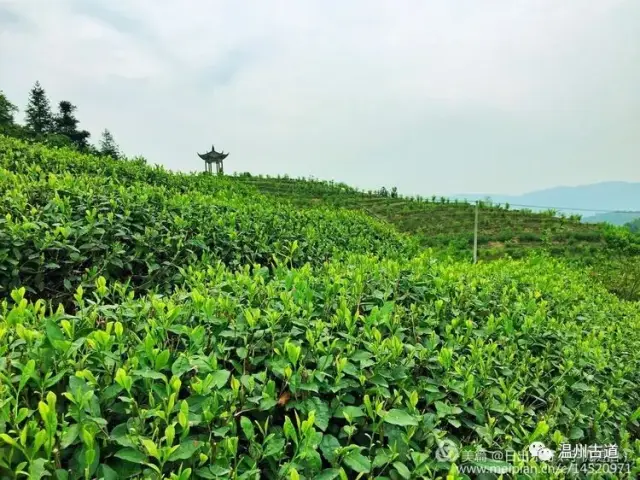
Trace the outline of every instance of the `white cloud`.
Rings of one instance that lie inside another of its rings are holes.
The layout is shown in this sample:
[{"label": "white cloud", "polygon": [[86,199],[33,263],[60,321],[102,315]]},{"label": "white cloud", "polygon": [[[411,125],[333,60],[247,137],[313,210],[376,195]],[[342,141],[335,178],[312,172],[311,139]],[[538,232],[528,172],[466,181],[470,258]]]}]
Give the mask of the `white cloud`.
[{"label": "white cloud", "polygon": [[566,1],[538,0],[508,0],[428,2],[415,0],[401,2],[375,1],[241,2],[117,0],[108,3],[95,0],[0,0],[0,28],[3,10],[18,17],[0,32],[0,85],[15,102],[23,103],[32,82],[39,78],[53,99],[68,98],[78,105],[80,119],[96,136],[105,126],[111,129],[126,151],[143,154],[152,161],[185,170],[202,168],[195,154],[212,143],[230,153],[227,169],[335,178],[363,186],[397,185],[401,191],[432,193],[470,191],[515,192],[558,184],[574,184],[611,179],[640,180],[636,154],[640,141],[631,128],[640,120],[639,32],[640,8],[631,0]]}]

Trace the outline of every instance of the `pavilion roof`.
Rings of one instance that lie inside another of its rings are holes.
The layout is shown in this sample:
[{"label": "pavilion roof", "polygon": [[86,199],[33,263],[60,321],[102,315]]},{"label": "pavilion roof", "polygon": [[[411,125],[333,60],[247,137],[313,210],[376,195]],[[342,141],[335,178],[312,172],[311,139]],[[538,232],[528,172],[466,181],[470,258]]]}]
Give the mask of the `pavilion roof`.
[{"label": "pavilion roof", "polygon": [[229,155],[229,153],[219,152],[215,151],[215,147],[213,145],[212,148],[209,152],[203,154],[197,153],[199,157],[207,162],[215,162],[223,160]]}]

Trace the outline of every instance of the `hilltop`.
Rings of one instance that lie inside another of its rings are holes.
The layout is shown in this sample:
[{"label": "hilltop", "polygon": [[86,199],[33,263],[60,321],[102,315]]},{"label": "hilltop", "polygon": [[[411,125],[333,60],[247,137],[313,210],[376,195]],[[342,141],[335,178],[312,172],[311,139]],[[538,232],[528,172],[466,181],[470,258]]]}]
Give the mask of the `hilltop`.
[{"label": "hilltop", "polygon": [[[174,173],[137,160],[118,159],[0,137],[0,388],[0,477],[142,479],[286,478],[290,479],[403,478],[469,478],[462,469],[486,467],[483,451],[512,451],[524,456],[533,441],[559,452],[564,444],[615,444],[630,477],[640,473],[640,372],[640,310],[638,304],[617,298],[581,269],[531,248],[524,260],[504,258],[474,264],[426,247],[430,232],[415,228],[433,213],[450,239],[468,240],[444,210],[474,213],[470,205],[368,194],[343,186],[316,182]],[[578,220],[486,207],[485,216],[522,227],[539,221],[555,232],[602,231],[602,247],[631,255],[635,243],[619,229],[579,224]],[[522,456],[521,461],[540,478],[547,476],[540,461]],[[490,464],[512,472],[511,461]]]}]

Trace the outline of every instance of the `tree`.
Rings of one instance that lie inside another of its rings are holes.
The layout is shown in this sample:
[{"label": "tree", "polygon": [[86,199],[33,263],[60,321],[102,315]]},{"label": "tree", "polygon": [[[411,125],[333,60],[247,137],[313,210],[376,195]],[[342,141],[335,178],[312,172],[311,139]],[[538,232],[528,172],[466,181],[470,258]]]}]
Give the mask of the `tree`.
[{"label": "tree", "polygon": [[77,133],[77,128],[79,121],[75,117],[74,113],[77,107],[70,102],[65,100],[59,102],[58,113],[55,117],[54,121],[55,125],[55,133],[64,135],[70,138]]},{"label": "tree", "polygon": [[0,90],[0,134],[21,138],[29,137],[22,126],[15,122],[14,115],[18,110],[17,106],[10,102],[4,93]]},{"label": "tree", "polygon": [[0,127],[6,127],[14,125],[14,115],[18,110],[18,108],[8,100],[5,94],[0,90]]},{"label": "tree", "polygon": [[102,137],[100,143],[100,152],[102,155],[109,156],[115,159],[121,158],[120,150],[111,133],[107,128],[102,133]]},{"label": "tree", "polygon": [[56,134],[63,135],[69,138],[76,148],[80,150],[85,150],[89,147],[88,140],[90,134],[87,130],[78,130],[78,120],[75,116],[74,113],[77,107],[70,102],[65,100],[59,102],[58,112],[54,120]]},{"label": "tree", "polygon": [[50,104],[45,91],[37,80],[30,92],[28,104],[25,113],[26,126],[29,131],[37,136],[45,135],[52,132],[54,127]]}]

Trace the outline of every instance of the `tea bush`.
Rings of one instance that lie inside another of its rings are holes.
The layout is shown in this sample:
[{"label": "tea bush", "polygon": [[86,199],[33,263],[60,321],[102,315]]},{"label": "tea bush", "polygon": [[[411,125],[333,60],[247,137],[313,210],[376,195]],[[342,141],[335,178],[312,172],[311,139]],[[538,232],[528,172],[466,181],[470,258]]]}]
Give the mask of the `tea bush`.
[{"label": "tea bush", "polygon": [[41,174],[33,170],[20,176],[0,169],[0,205],[4,214],[0,219],[0,298],[14,288],[24,286],[37,297],[65,301],[71,296],[70,286],[85,278],[91,284],[100,274],[111,280],[129,280],[139,292],[154,288],[168,292],[180,279],[178,267],[193,263],[220,260],[233,267],[255,263],[270,265],[275,258],[289,258],[291,267],[308,263],[318,264],[348,252],[374,252],[382,256],[406,255],[409,250],[409,241],[402,238],[390,228],[359,213],[322,208],[308,209],[293,209],[281,204],[239,195],[232,191],[221,190],[211,195],[198,192],[181,193],[171,189],[137,182],[122,185],[117,178],[81,175]]},{"label": "tea bush", "polygon": [[447,439],[467,448],[524,450],[535,439],[557,448],[561,442],[614,443],[630,458],[638,458],[640,426],[640,314],[636,305],[619,300],[570,269],[548,259],[502,261],[480,266],[443,262],[425,255],[406,262],[359,256],[317,267],[246,267],[234,273],[220,262],[204,268],[190,266],[182,271],[186,283],[171,296],[152,295],[138,298],[125,286],[98,278],[92,295],[76,290],[74,314],[23,299],[24,290],[14,290],[0,308],[1,363],[0,470],[7,478],[25,471],[36,478],[46,472],[61,478],[351,478],[433,478],[451,468],[433,456],[440,441]]},{"label": "tea bush", "polygon": [[[235,179],[244,186],[251,186],[270,196],[291,201],[298,205],[332,205],[366,212],[376,218],[387,221],[401,231],[413,234],[423,246],[440,249],[457,249],[459,256],[469,260],[472,256],[472,250],[475,215],[475,204],[464,201],[450,202],[446,199],[400,196],[393,198],[373,192],[364,192],[335,183],[310,179],[298,179],[241,175]],[[627,228],[581,222],[579,216],[558,216],[552,211],[538,213],[524,209],[512,210],[508,204],[501,206],[483,200],[480,204],[479,217],[479,259],[490,259],[502,256],[523,257],[531,250],[544,251],[565,258],[589,257],[592,248],[615,255],[622,254],[631,257],[640,257],[640,236],[630,236]],[[563,247],[574,246],[570,250]],[[612,292],[617,289],[612,285]]]}]

